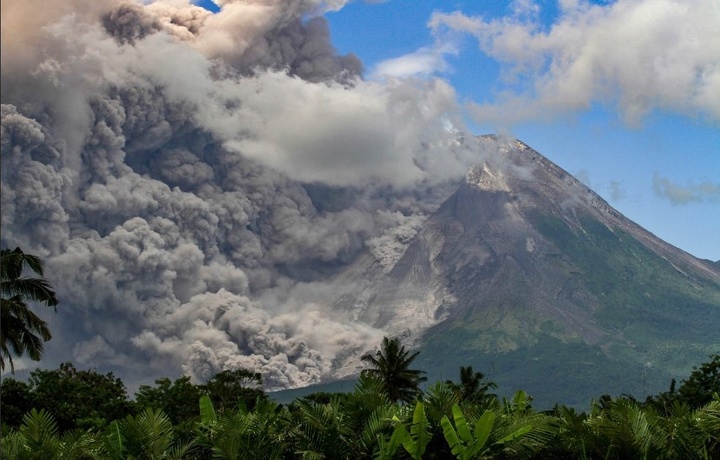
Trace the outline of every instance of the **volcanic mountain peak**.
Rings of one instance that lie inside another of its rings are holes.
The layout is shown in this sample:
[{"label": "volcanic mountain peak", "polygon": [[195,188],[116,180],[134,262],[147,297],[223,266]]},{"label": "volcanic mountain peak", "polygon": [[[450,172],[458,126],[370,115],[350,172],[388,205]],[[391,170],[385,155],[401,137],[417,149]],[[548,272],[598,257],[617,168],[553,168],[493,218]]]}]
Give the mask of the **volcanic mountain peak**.
[{"label": "volcanic mountain peak", "polygon": [[466,183],[476,186],[482,190],[491,191],[500,191],[509,192],[510,190],[505,180],[502,170],[492,171],[488,165],[485,163],[481,166],[477,166],[471,167],[466,177]]},{"label": "volcanic mountain peak", "polygon": [[[364,259],[362,271],[351,268],[343,275],[347,279],[363,279],[363,292],[349,293],[335,307],[349,309],[349,297],[355,317],[421,348],[430,373],[454,374],[453,365],[477,364],[480,359],[501,363],[533,351],[535,357],[547,352],[549,342],[560,356],[572,349],[588,355],[581,359],[587,376],[573,376],[586,391],[604,370],[592,368],[594,364],[617,370],[649,363],[657,369],[652,385],[662,389],[672,377],[686,375],[689,365],[720,349],[720,272],[716,264],[698,259],[662,241],[612,208],[607,202],[554,163],[521,142],[482,137],[477,140],[486,154],[484,163],[470,169],[463,184],[424,223],[397,262],[388,270],[372,269],[374,263]],[[621,391],[638,390],[618,384]],[[577,393],[578,398],[598,395]],[[628,376],[612,376],[620,382]],[[501,382],[509,373],[499,375]]]},{"label": "volcanic mountain peak", "polygon": [[[596,193],[570,174],[530,147],[518,140],[502,140],[495,136],[481,136],[478,141],[487,149],[488,142],[496,142],[499,146],[496,154],[491,154],[481,167],[472,168],[466,183],[476,185],[481,189],[489,191],[489,184],[495,184],[497,191],[506,186],[513,200],[526,212],[533,211],[555,216],[577,231],[583,232],[582,219],[591,216],[601,222],[611,231],[618,229],[629,233],[649,249],[656,252],[671,263],[678,270],[686,276],[695,276],[690,273],[696,272],[720,285],[720,275],[717,268],[661,240],[620,213]],[[693,267],[686,271],[687,266]]]}]

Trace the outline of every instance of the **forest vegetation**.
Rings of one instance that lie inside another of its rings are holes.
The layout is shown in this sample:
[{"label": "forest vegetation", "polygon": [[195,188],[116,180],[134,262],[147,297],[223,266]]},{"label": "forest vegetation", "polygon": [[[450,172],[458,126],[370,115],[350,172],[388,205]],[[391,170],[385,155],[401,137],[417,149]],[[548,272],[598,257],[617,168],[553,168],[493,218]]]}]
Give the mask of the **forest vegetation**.
[{"label": "forest vegetation", "polygon": [[[598,396],[584,413],[558,403],[550,410],[535,410],[532,396],[519,389],[510,399],[492,394],[497,385],[469,366],[460,366],[459,379],[426,384],[425,372],[412,366],[419,353],[407,350],[397,338],[384,338],[378,350],[361,357],[366,366],[351,393],[312,393],[285,405],[274,401],[262,390],[262,375],[248,369],[223,370],[202,384],[195,384],[187,377],[157,379],[153,385],[142,385],[131,399],[122,380],[109,373],[78,369],[71,363],[64,363],[54,370],[34,369],[26,381],[4,377],[0,383],[1,450],[3,459],[392,459],[711,459],[720,458],[720,354],[712,354],[709,361],[696,367],[678,387],[673,379],[668,390],[639,401],[630,396]],[[38,360],[42,355],[44,342],[52,337],[45,323],[30,310],[27,300],[53,307],[59,303],[49,283],[44,279],[41,260],[18,249],[2,250],[2,367],[7,360],[13,370],[12,355]],[[29,269],[36,277],[22,276]]]},{"label": "forest vegetation", "polygon": [[397,339],[386,339],[372,357],[383,359],[384,367],[372,363],[358,378],[354,391],[347,393],[314,393],[284,405],[273,401],[262,389],[262,376],[247,370],[222,371],[204,384],[193,384],[188,377],[157,379],[154,385],[142,385],[131,400],[122,381],[111,373],[101,374],[92,370],[78,370],[70,363],[64,363],[56,370],[33,370],[27,382],[6,377],[0,385],[3,459],[511,459],[720,459],[720,354],[697,367],[676,387],[674,380],[667,391],[639,401],[625,394],[617,397],[601,395],[583,412],[560,404],[545,412],[533,408],[532,397],[520,389],[510,398],[500,398],[492,393],[496,386],[469,366],[460,368],[459,379],[423,385],[422,371],[411,368],[413,354],[408,353]]}]

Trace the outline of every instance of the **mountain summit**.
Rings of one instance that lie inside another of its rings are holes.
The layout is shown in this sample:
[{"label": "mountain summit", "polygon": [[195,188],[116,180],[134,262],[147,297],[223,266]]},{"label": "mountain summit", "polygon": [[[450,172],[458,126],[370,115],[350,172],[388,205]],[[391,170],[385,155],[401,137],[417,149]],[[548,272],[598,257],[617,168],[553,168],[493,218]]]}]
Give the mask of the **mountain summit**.
[{"label": "mountain summit", "polygon": [[405,338],[423,351],[418,359],[431,376],[445,379],[454,377],[460,365],[470,365],[488,374],[509,391],[525,387],[542,403],[586,401],[607,391],[632,394],[638,398],[666,388],[672,378],[684,377],[692,366],[720,349],[720,274],[717,265],[694,257],[666,243],[622,215],[588,187],[520,141],[504,142],[492,137],[480,137],[478,142],[502,146],[481,165],[471,169],[457,191],[424,223],[399,260],[381,274],[364,262],[343,277],[369,276],[372,282],[363,284],[366,290],[336,299],[336,308],[352,309],[354,317]]}]

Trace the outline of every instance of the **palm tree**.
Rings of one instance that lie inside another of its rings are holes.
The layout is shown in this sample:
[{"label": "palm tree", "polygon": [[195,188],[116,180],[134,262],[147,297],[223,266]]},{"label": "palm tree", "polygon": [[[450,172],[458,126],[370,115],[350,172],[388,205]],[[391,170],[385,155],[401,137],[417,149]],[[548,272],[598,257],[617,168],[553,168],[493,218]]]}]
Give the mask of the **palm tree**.
[{"label": "palm tree", "polygon": [[489,398],[495,399],[496,395],[488,393],[489,391],[498,387],[494,382],[487,380],[482,372],[474,372],[472,366],[460,366],[460,381],[457,383],[449,380],[446,382],[458,395],[462,401],[468,401],[478,403],[482,402]]},{"label": "palm tree", "polygon": [[293,414],[294,421],[291,435],[294,451],[301,454],[302,458],[343,459],[352,458],[352,445],[359,433],[352,431],[351,420],[337,397],[333,397],[329,402],[325,404],[303,399],[296,402]]},{"label": "palm tree", "polygon": [[[39,257],[24,253],[19,247],[13,250],[1,249],[1,288],[0,347],[0,369],[4,370],[6,357],[14,373],[14,367],[12,355],[21,356],[26,352],[30,359],[37,361],[41,358],[43,351],[43,341],[50,340],[51,334],[45,322],[28,308],[26,300],[42,303],[48,306],[55,307],[58,303],[55,293],[48,281],[43,278],[43,264]],[[22,276],[24,269],[28,269],[40,276],[36,278]]]},{"label": "palm tree", "polygon": [[200,398],[200,407],[201,421],[196,427],[197,435],[194,442],[199,449],[194,458],[202,458],[248,460],[254,459],[275,460],[286,458],[286,452],[289,448],[293,430],[288,409],[268,399],[259,399],[252,410],[248,410],[243,403],[232,409],[227,409],[220,413],[216,413],[210,396],[205,395]]},{"label": "palm tree", "polygon": [[0,450],[5,458],[20,459],[75,460],[103,459],[108,458],[105,454],[99,434],[88,431],[74,430],[61,434],[53,417],[43,409],[39,411],[33,409],[23,416],[23,423],[18,429],[11,429],[4,433],[0,442]]},{"label": "palm tree", "polygon": [[419,384],[427,380],[423,375],[425,371],[410,369],[411,364],[420,352],[409,353],[397,338],[390,339],[384,337],[380,350],[376,350],[374,354],[369,353],[362,356],[361,360],[369,363],[372,367],[361,372],[365,375],[378,380],[382,392],[393,402],[400,401],[408,402],[413,400],[420,392]]},{"label": "palm tree", "polygon": [[109,425],[103,438],[106,454],[103,458],[114,460],[136,459],[180,460],[187,457],[194,446],[192,442],[188,443],[177,442],[173,435],[173,424],[164,412],[147,407],[143,412],[135,416],[129,415],[123,419],[114,421]]}]

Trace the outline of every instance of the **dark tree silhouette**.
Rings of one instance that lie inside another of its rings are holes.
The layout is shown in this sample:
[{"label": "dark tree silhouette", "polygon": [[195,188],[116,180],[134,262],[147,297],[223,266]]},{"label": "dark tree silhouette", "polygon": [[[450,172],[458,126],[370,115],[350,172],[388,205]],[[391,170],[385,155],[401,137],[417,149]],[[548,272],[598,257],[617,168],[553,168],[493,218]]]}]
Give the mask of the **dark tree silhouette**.
[{"label": "dark tree silhouette", "polygon": [[710,361],[703,363],[698,366],[693,366],[690,376],[682,381],[678,389],[676,380],[672,379],[669,390],[646,398],[646,403],[665,415],[671,415],[677,403],[684,404],[693,409],[698,409],[713,401],[716,394],[720,395],[720,353],[710,354]]},{"label": "dark tree silhouette", "polygon": [[379,382],[381,390],[391,401],[401,401],[408,402],[413,400],[420,392],[419,385],[426,380],[421,370],[409,369],[412,362],[420,352],[409,353],[397,338],[390,339],[384,337],[380,349],[362,356],[362,361],[367,362],[372,367],[362,371],[364,375],[375,379]]},{"label": "dark tree silhouette", "polygon": [[489,393],[489,390],[497,388],[495,383],[486,379],[483,373],[479,372],[474,372],[472,366],[460,366],[460,381],[456,383],[450,380],[446,382],[456,393],[462,401],[471,401],[477,403],[483,402],[487,398],[494,398],[497,396]]},{"label": "dark tree silhouette", "polygon": [[697,408],[701,407],[713,400],[713,394],[720,394],[720,354],[714,354],[710,356],[710,361],[703,363],[699,366],[694,366],[690,376],[685,380],[683,380],[678,392],[678,397],[692,407]]},{"label": "dark tree silhouette", "polygon": [[197,407],[198,401],[203,394],[200,386],[193,384],[188,376],[184,376],[177,379],[173,382],[168,378],[155,379],[155,386],[145,385],[141,385],[136,393],[135,398],[137,409],[141,409],[151,408],[163,411],[174,425],[178,425],[185,421],[194,419],[198,416]]},{"label": "dark tree silhouette", "polygon": [[224,370],[213,376],[206,384],[201,386],[200,390],[209,395],[216,409],[221,412],[235,408],[239,404],[243,404],[248,410],[252,410],[258,400],[268,399],[262,390],[262,378],[260,373],[256,373],[245,369],[236,369],[234,370]]},{"label": "dark tree silhouette", "polygon": [[[19,247],[13,250],[1,249],[1,284],[0,351],[0,369],[4,370],[6,358],[14,372],[13,354],[18,357],[26,354],[31,359],[37,361],[41,358],[44,349],[43,342],[50,340],[52,336],[45,321],[32,312],[26,302],[31,301],[54,307],[59,303],[49,282],[43,278],[43,264],[39,257],[24,253]],[[40,277],[23,277],[24,270],[30,270]]]},{"label": "dark tree silhouette", "polygon": [[61,363],[57,370],[37,369],[31,372],[28,380],[36,408],[45,410],[55,418],[61,433],[78,428],[85,430],[92,429],[102,429],[111,421],[123,418],[132,413],[135,406],[128,399],[127,392],[123,381],[111,372],[102,374],[94,370],[78,370],[71,362]]},{"label": "dark tree silhouette", "polygon": [[3,378],[0,382],[0,410],[2,425],[6,425],[10,427],[17,427],[21,425],[23,416],[36,406],[30,386],[25,382],[9,378]]}]

